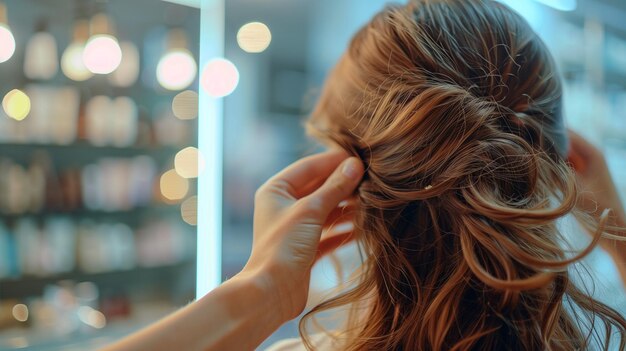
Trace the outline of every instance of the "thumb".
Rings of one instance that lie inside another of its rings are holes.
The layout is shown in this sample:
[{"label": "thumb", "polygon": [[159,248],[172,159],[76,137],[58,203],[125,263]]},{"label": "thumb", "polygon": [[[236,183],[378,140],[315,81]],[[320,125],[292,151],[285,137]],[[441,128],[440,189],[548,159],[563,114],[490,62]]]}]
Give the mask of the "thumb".
[{"label": "thumb", "polygon": [[364,172],[363,164],[357,157],[350,157],[341,163],[324,183],[324,184],[311,194],[306,197],[307,201],[311,201],[319,205],[319,214],[324,217],[320,219],[323,224],[325,219],[338,205],[341,201],[351,196],[360,182]]}]

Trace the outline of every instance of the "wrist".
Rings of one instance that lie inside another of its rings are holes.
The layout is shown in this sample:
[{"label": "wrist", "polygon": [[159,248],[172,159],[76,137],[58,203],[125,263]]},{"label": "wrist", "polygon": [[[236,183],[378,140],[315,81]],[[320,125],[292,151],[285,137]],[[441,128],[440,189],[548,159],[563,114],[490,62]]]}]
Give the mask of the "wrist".
[{"label": "wrist", "polygon": [[210,320],[204,325],[213,332],[207,334],[207,338],[200,342],[200,349],[211,350],[228,350],[232,349],[253,350],[285,322],[277,311],[277,299],[270,294],[266,283],[260,275],[243,272],[228,280],[198,301],[197,312]]},{"label": "wrist", "polygon": [[285,302],[280,291],[280,287],[278,282],[272,274],[267,270],[259,270],[251,271],[245,269],[229,280],[239,285],[244,291],[248,291],[250,295],[259,301],[275,319],[275,323],[282,324],[291,319],[286,317],[285,309],[283,305]]},{"label": "wrist", "polygon": [[304,309],[307,300],[309,283],[308,279],[301,279],[296,275],[286,273],[284,267],[278,264],[268,264],[259,269],[249,269],[247,267],[233,278],[244,281],[254,286],[269,304],[273,305],[273,312],[279,316],[281,324],[293,319],[299,315]]}]

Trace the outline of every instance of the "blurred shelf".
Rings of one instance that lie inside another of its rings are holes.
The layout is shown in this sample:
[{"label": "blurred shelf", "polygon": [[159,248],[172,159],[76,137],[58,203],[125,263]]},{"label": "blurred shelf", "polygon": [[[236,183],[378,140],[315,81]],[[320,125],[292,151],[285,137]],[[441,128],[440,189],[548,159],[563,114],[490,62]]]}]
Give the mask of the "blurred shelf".
[{"label": "blurred shelf", "polygon": [[[582,79],[586,79],[591,74],[587,68],[581,63],[575,63],[570,62],[566,63],[561,63],[561,70],[566,80],[579,81],[582,77]],[[619,70],[612,68],[605,68],[603,74],[603,78],[605,85],[618,85],[626,89],[626,71]]]},{"label": "blurred shelf", "polygon": [[126,147],[104,146],[98,146],[85,142],[78,142],[73,144],[63,145],[58,144],[16,143],[0,143],[0,156],[21,158],[26,157],[31,157],[33,153],[40,150],[47,151],[51,157],[60,156],[65,160],[77,162],[92,162],[100,158],[107,157],[130,157],[146,155],[156,158],[171,157],[183,147],[167,146],[134,146]]},{"label": "blurred shelf", "polygon": [[620,149],[626,151],[626,139],[625,134],[619,134],[618,132],[614,133],[611,131],[607,131],[609,132],[605,132],[605,136],[603,138],[603,147],[609,147],[615,149]]},{"label": "blurred shelf", "polygon": [[140,303],[134,302],[133,315],[123,318],[117,317],[108,321],[105,328],[97,330],[75,331],[69,334],[61,335],[53,330],[31,328],[0,330],[0,350],[15,350],[15,343],[11,341],[16,339],[24,341],[28,350],[62,351],[75,350],[98,350],[113,342],[158,320],[187,304],[191,299],[178,304],[171,301],[144,301]]},{"label": "blurred shelf", "polygon": [[83,218],[87,219],[92,218],[104,218],[137,217],[144,215],[155,214],[176,213],[180,212],[178,204],[174,204],[170,205],[166,204],[154,204],[146,206],[138,207],[122,210],[109,211],[103,210],[94,210],[83,208],[69,211],[59,210],[44,210],[36,213],[30,212],[17,214],[9,213],[0,213],[0,219],[5,220],[13,220],[21,218],[33,218],[62,217]]},{"label": "blurred shelf", "polygon": [[134,145],[125,147],[111,146],[100,146],[88,143],[89,142],[77,142],[69,144],[61,144],[39,143],[34,142],[30,143],[10,143],[0,142],[0,147],[10,147],[35,148],[41,148],[66,149],[76,149],[78,148],[83,149],[96,150],[104,152],[132,152],[136,153],[143,152],[152,152],[166,150],[175,150],[175,146],[156,145],[158,146],[142,146]]},{"label": "blurred shelf", "polygon": [[0,300],[7,299],[22,299],[34,296],[41,296],[46,286],[63,281],[83,282],[88,281],[95,283],[101,291],[126,291],[137,288],[142,289],[159,287],[168,289],[176,279],[186,271],[195,272],[195,260],[188,259],[184,261],[170,265],[153,267],[138,267],[127,270],[119,270],[96,273],[88,273],[79,271],[47,276],[25,276],[17,278],[6,278],[0,279]]},{"label": "blurred shelf", "polygon": [[610,70],[605,71],[605,77],[604,77],[606,85],[618,85],[626,89],[626,72]]}]

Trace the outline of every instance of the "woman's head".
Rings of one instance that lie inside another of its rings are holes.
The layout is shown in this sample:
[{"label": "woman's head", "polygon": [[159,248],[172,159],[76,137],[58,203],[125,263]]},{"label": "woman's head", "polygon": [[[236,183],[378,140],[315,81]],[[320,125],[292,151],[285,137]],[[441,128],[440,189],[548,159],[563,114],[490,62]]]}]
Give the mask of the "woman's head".
[{"label": "woman's head", "polygon": [[[349,135],[358,139],[354,146],[358,149],[402,139],[409,134],[416,135],[419,143],[454,124],[492,121],[502,130],[520,134],[528,123],[543,134],[530,136],[547,151],[557,151],[563,157],[567,148],[561,112],[561,86],[555,65],[546,47],[521,16],[503,5],[493,1],[442,1],[414,0],[405,6],[390,6],[376,16],[355,35],[349,47],[330,76],[310,123],[313,129]],[[445,135],[438,137],[452,138],[456,135]],[[389,138],[387,134],[394,134],[397,138]]]},{"label": "woman's head", "polygon": [[561,113],[561,85],[553,60],[544,44],[520,16],[500,3],[483,0],[411,0],[407,5],[386,7],[355,35],[349,47],[331,74],[307,127],[312,135],[362,158],[367,172],[357,194],[359,210],[355,222],[355,235],[367,257],[355,288],[315,308],[313,312],[368,299],[366,319],[349,323],[345,342],[348,349],[543,349],[566,350],[585,347],[586,335],[562,303],[565,298],[584,312],[596,311],[608,327],[615,324],[623,334],[626,322],[615,312],[583,294],[568,281],[567,265],[586,254],[592,246],[575,257],[568,257],[560,247],[561,237],[554,220],[574,211],[577,194],[573,174],[564,162],[567,146]]}]

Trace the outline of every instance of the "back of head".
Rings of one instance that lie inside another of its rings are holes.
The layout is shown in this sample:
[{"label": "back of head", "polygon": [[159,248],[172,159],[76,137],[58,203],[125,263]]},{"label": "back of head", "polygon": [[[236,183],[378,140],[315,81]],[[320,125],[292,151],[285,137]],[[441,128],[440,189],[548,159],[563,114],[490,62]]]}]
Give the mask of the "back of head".
[{"label": "back of head", "polygon": [[[560,245],[561,237],[554,220],[575,211],[577,191],[572,171],[563,160],[568,148],[561,113],[561,86],[553,60],[544,44],[520,16],[500,3],[484,0],[411,0],[407,5],[386,7],[355,35],[348,49],[331,74],[308,125],[310,134],[342,147],[365,162],[366,174],[357,194],[358,208],[354,234],[367,255],[357,287],[315,308],[313,312],[367,300],[367,312],[350,321],[343,337],[347,350],[464,350],[468,349],[567,350],[587,348],[588,334],[580,328],[579,318],[587,313],[603,320],[607,334],[615,327],[622,335],[620,346],[623,350],[626,322],[618,313],[581,292],[569,280],[567,265],[588,253],[592,245],[574,257],[566,256]],[[579,316],[565,309],[564,300],[576,305]]]}]

